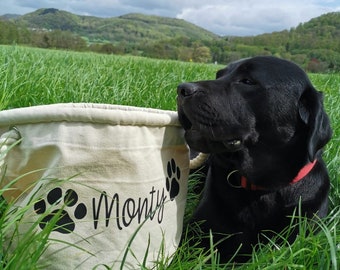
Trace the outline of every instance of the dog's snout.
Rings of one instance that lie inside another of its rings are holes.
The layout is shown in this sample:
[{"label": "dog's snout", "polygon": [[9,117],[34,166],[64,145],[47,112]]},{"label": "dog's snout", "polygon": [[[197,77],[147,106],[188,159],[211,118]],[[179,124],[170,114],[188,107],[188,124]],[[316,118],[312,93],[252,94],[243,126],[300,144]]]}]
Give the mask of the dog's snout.
[{"label": "dog's snout", "polygon": [[183,83],[179,85],[177,89],[177,92],[179,96],[185,97],[193,95],[197,90],[198,88],[196,84],[192,83]]}]

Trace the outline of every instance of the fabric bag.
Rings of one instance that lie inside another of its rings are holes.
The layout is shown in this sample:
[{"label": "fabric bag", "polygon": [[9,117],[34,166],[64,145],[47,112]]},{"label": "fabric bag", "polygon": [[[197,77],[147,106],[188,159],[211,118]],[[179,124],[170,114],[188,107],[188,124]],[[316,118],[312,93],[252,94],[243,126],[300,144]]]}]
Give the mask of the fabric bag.
[{"label": "fabric bag", "polygon": [[187,190],[187,181],[189,170],[189,158],[188,149],[184,141],[183,132],[178,122],[176,112],[116,105],[72,103],[39,106],[0,111],[0,148],[2,187],[15,180],[10,189],[4,193],[5,200],[21,207],[30,206],[19,226],[19,234],[23,234],[36,223],[36,231],[43,230],[49,223],[54,222],[49,244],[39,261],[47,269],[105,269],[140,269],[141,264],[152,268],[160,253],[170,256],[175,252],[180,240]]}]

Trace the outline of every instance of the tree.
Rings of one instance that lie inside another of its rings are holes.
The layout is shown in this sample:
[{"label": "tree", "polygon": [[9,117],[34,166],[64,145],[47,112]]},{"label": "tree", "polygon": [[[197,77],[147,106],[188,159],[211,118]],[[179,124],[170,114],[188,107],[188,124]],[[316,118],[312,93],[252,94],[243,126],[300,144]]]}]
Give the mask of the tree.
[{"label": "tree", "polygon": [[325,63],[321,62],[318,60],[314,58],[309,61],[306,67],[306,71],[316,73],[325,72],[327,68],[327,65]]},{"label": "tree", "polygon": [[197,46],[199,47],[195,47],[192,54],[192,60],[196,62],[201,62],[205,63],[210,62],[212,58],[211,56],[211,52],[209,47],[205,46]]},{"label": "tree", "polygon": [[183,46],[178,48],[178,60],[185,61],[189,61],[194,57],[192,56],[193,50],[191,48],[185,47]]}]

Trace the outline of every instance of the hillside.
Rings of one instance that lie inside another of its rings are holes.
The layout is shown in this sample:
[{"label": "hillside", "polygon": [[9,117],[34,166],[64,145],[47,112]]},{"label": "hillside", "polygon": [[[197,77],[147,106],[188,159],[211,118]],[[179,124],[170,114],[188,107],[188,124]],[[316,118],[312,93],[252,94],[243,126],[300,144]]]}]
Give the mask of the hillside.
[{"label": "hillside", "polygon": [[264,34],[252,37],[237,37],[232,39],[231,43],[233,44],[232,51],[247,55],[252,54],[271,54],[290,59],[302,65],[308,70],[318,72],[329,70],[335,70],[340,71],[340,12],[332,12],[312,19],[305,23],[301,23],[296,27],[289,30]]},{"label": "hillside", "polygon": [[0,16],[0,20],[10,20],[15,19],[21,16],[22,15],[14,14],[5,14]]},{"label": "hillside", "polygon": [[89,16],[84,16],[76,15],[65,11],[49,8],[51,9],[40,9],[34,12],[27,14],[15,19],[15,22],[30,29],[38,29],[57,30],[70,31],[79,35],[87,39],[90,43],[95,42],[109,42],[114,44],[123,41],[137,43],[149,41],[153,41],[175,38],[185,36],[193,39],[204,40],[217,38],[217,35],[183,20],[148,15],[136,14],[128,14],[120,17],[104,18]]},{"label": "hillside", "polygon": [[297,27],[290,29],[290,31],[285,30],[285,31],[264,34],[253,37],[236,38],[237,42],[255,46],[270,46],[277,47],[284,46],[288,51],[291,47],[295,49],[328,49],[340,51],[340,12],[336,12],[332,13],[329,13],[313,19],[305,23],[300,23]]},{"label": "hillside", "polygon": [[221,37],[183,20],[138,14],[128,14],[123,16],[110,18],[101,18],[76,15],[63,10],[51,9],[41,9],[23,16],[9,15],[0,16],[0,44],[11,44],[16,43],[45,48],[67,49],[81,51],[91,51],[110,54],[128,54],[156,58],[201,62],[216,62],[224,64],[241,58],[259,55],[273,55],[294,61],[309,72],[340,72],[340,12],[329,13],[300,24],[293,28],[278,32],[269,33],[256,36],[240,37]]}]

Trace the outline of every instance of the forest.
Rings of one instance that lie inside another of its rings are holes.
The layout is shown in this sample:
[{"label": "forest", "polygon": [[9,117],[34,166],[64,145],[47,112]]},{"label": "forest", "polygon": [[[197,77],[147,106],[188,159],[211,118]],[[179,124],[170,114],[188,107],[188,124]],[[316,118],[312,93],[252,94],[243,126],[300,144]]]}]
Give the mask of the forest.
[{"label": "forest", "polygon": [[86,16],[80,16],[54,9],[42,9],[22,16],[0,16],[0,44],[14,44],[44,48],[62,49],[80,51],[90,51],[108,54],[128,54],[154,58],[211,63],[225,64],[238,59],[258,55],[272,55],[292,60],[309,72],[319,73],[340,71],[340,12],[329,13],[313,19],[288,30],[264,34],[255,36],[239,37],[228,36],[222,37],[182,20],[139,14],[129,14],[118,17],[106,19]]}]

